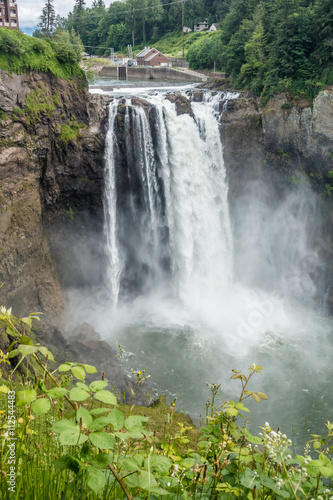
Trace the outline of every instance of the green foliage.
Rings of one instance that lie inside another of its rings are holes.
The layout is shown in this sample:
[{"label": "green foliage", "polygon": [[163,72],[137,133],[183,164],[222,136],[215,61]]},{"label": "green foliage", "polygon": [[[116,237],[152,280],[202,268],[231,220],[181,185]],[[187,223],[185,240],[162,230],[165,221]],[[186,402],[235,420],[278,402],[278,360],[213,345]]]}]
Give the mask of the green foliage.
[{"label": "green foliage", "polygon": [[57,95],[50,95],[45,87],[41,88],[30,92],[26,96],[26,107],[24,111],[26,118],[26,124],[34,124],[41,119],[42,115],[47,114],[49,117],[56,108],[56,105],[60,103]]},{"label": "green foliage", "polygon": [[85,79],[84,74],[80,67],[76,63],[77,57],[72,54],[70,50],[65,50],[62,46],[58,46],[54,43],[44,40],[30,37],[17,30],[11,30],[3,28],[0,31],[0,68],[13,73],[20,74],[25,71],[36,71],[49,72],[57,77],[69,79],[75,76]]},{"label": "green foliage", "polygon": [[19,56],[24,53],[24,49],[21,41],[16,35],[14,31],[7,29],[0,29],[0,53],[3,52],[8,54],[13,55]]},{"label": "green foliage", "polygon": [[[13,431],[15,435],[16,498],[36,498],[42,500],[87,498],[94,499],[116,498],[185,499],[216,499],[227,500],[232,498],[270,500],[322,498],[328,499],[332,493],[333,465],[333,423],[327,422],[327,436],[312,435],[303,455],[292,456],[292,441],[279,430],[274,431],[266,421],[259,436],[252,435],[244,418],[249,412],[243,401],[250,398],[257,402],[268,399],[262,391],[248,389],[253,377],[262,372],[262,367],[252,364],[247,375],[234,369],[231,378],[241,383],[241,392],[238,401],[229,400],[217,405],[219,384],[208,384],[211,394],[206,406],[206,421],[195,444],[190,446],[189,435],[191,428],[179,422],[178,431],[174,431],[171,425],[176,416],[174,412],[177,397],[168,409],[158,434],[149,430],[149,419],[146,415],[132,414],[134,407],[117,408],[116,398],[107,388],[109,382],[103,379],[87,382],[87,376],[97,372],[94,366],[67,361],[51,372],[49,365],[53,360],[52,354],[43,346],[33,344],[28,335],[31,330],[33,319],[39,319],[36,313],[20,319],[14,317],[11,310],[0,307],[0,326],[14,339],[7,354],[1,353],[1,363],[21,355],[19,363],[30,358],[37,362],[41,370],[40,374],[26,378],[24,387],[16,393],[11,382],[0,387],[0,397],[15,399],[16,407],[8,404],[8,416],[2,411],[0,418],[0,461],[3,473],[10,462]],[[12,496],[5,480],[0,483],[1,498],[8,499]],[[133,390],[147,378],[143,369],[132,373],[137,378]],[[12,430],[12,422],[18,412],[18,425]]]},{"label": "green foliage", "polygon": [[220,38],[220,34],[217,32],[212,32],[194,42],[189,49],[187,53],[187,60],[189,61],[191,68],[196,69],[212,69],[216,63],[216,69],[222,69],[221,52],[222,48],[222,44]]},{"label": "green foliage", "polygon": [[332,82],[332,71],[333,55],[331,47],[333,9],[330,1],[318,0],[314,3],[297,0],[283,0],[272,4],[266,0],[246,2],[242,0],[232,0],[229,12],[222,24],[222,57],[224,68],[235,86],[249,88],[266,100],[275,92],[287,92],[290,96],[305,97],[310,100],[327,84]]},{"label": "green foliage", "polygon": [[[69,120],[68,119],[67,124],[62,124],[61,127],[61,132],[59,138],[60,142],[66,143],[77,138],[80,134],[86,127],[86,125],[82,123],[78,123],[77,121],[73,120]],[[73,218],[73,213],[71,209],[69,209],[69,214],[72,221]]]}]

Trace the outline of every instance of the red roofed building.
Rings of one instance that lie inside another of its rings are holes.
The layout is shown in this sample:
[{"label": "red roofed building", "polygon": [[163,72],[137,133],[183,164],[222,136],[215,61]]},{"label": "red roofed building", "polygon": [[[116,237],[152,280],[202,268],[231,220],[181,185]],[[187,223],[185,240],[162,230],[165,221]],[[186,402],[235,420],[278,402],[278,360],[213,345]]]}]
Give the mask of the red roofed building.
[{"label": "red roofed building", "polygon": [[0,28],[19,29],[18,13],[17,3],[13,0],[0,0]]},{"label": "red roofed building", "polygon": [[150,49],[149,47],[145,47],[137,56],[137,64],[141,66],[167,66],[171,65],[170,59],[160,52],[155,48]]}]

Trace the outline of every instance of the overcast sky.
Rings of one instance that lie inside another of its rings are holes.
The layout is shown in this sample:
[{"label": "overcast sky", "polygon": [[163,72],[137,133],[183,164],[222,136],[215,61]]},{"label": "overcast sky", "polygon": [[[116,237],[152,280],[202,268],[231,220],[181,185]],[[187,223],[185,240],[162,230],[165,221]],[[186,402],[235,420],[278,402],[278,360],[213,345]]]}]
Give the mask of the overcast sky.
[{"label": "overcast sky", "polygon": [[[41,12],[45,4],[45,0],[17,0],[19,19],[20,28],[25,32],[25,28],[29,28],[35,27],[38,22],[37,18],[41,15]],[[54,6],[57,14],[59,14],[64,17],[71,11],[73,10],[74,0],[54,0]],[[84,0],[87,7],[91,6],[93,0]],[[105,2],[108,4],[111,2]]]}]

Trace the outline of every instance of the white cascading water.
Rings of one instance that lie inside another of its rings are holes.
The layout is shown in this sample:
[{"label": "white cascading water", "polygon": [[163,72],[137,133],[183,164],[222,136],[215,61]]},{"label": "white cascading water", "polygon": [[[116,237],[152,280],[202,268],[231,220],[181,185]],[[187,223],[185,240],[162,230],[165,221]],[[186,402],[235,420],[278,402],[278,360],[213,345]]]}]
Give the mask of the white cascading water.
[{"label": "white cascading water", "polygon": [[106,147],[105,154],[106,164],[104,180],[105,180],[104,209],[104,231],[106,239],[106,253],[108,261],[107,272],[107,282],[110,286],[110,292],[113,305],[117,305],[119,296],[120,280],[123,264],[118,247],[117,234],[116,206],[117,202],[116,177],[115,174],[115,148],[116,142],[114,134],[114,125],[117,114],[118,99],[109,105],[109,120],[108,129],[106,137]]},{"label": "white cascading water", "polygon": [[[292,426],[302,432],[304,417],[311,397],[312,410],[306,415],[314,433],[329,415],[322,412],[321,401],[324,393],[327,401],[332,399],[330,385],[332,346],[330,321],[317,314],[315,308],[319,298],[317,284],[324,271],[316,243],[318,222],[317,198],[302,181],[271,199],[272,192],[262,179],[247,182],[233,206],[233,228],[230,221],[227,180],[219,128],[221,117],[221,100],[225,99],[224,110],[235,94],[213,94],[203,93],[203,102],[191,102],[191,113],[177,114],[175,105],[162,94],[155,94],[138,103],[133,99],[115,99],[110,105],[106,158],[104,207],[109,279],[113,309],[110,315],[110,301],[94,321],[97,328],[110,341],[119,341],[133,356],[138,369],[147,368],[161,393],[170,391],[191,415],[199,416],[207,397],[204,381],[223,383],[223,396],[235,399],[235,382],[227,382],[231,369],[245,369],[254,362],[264,365],[264,372],[257,389],[274,396],[260,406],[264,412],[254,423],[262,424],[267,420],[273,425],[285,424],[284,431],[290,434]],[[118,107],[125,106],[122,135],[126,146],[117,144]],[[81,311],[79,320],[93,321]],[[123,182],[128,187],[119,194],[117,189]],[[323,381],[321,373],[328,374]]]},{"label": "white cascading water", "polygon": [[[135,150],[135,160],[142,187],[145,215],[141,222],[141,238],[144,233],[144,243],[138,246],[138,258],[145,258],[144,253],[148,254],[150,267],[159,278],[160,255],[166,250],[161,247],[168,244],[173,284],[183,302],[200,300],[202,296],[218,294],[230,284],[232,279],[232,234],[227,197],[228,190],[218,123],[214,111],[217,98],[212,98],[204,103],[192,103],[194,118],[186,114],[178,115],[174,105],[163,96],[151,98],[150,103],[156,110],[156,119],[154,125],[158,139],[158,147],[155,155],[151,128],[145,110],[139,106],[132,106],[132,123],[125,119],[125,135],[130,136],[129,125],[135,133],[135,140],[141,146]],[[107,161],[106,175],[107,179],[105,204],[106,220],[105,228],[107,237],[110,271],[114,303],[118,303],[122,267],[117,231],[116,173],[114,163],[114,146],[110,143],[115,139],[114,125],[119,101],[114,101],[110,106],[110,119],[106,157]],[[166,222],[168,229],[168,243],[160,241],[159,230]],[[163,183],[163,201],[159,198],[158,175]],[[161,215],[161,205],[165,203],[165,213]],[[127,101],[127,113],[130,105]]]}]

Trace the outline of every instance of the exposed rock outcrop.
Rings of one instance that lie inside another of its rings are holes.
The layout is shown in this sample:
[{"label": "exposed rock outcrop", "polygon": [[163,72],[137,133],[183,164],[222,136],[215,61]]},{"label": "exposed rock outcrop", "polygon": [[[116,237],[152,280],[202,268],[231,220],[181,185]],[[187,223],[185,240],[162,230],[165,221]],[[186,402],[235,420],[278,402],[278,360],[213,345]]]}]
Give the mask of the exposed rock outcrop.
[{"label": "exposed rock outcrop", "polygon": [[73,255],[73,237],[84,239],[88,232],[101,231],[102,215],[103,165],[106,111],[107,99],[91,97],[84,82],[60,80],[50,75],[36,73],[32,74],[12,75],[0,70],[0,181],[1,185],[0,202],[0,283],[5,283],[1,289],[1,302],[12,307],[18,317],[34,310],[44,311],[46,322],[59,324],[64,307],[61,288],[66,285],[69,269],[76,280],[83,279],[78,268],[76,275],[71,266],[79,268],[77,255]]},{"label": "exposed rock outcrop", "polygon": [[290,182],[295,172],[299,171],[305,173],[316,191],[322,192],[325,186],[327,173],[333,168],[333,131],[332,127],[333,107],[333,88],[329,87],[315,98],[312,105],[305,100],[290,103],[284,94],[272,97],[265,107],[261,105],[260,100],[248,94],[241,93],[240,98],[228,101],[226,108],[221,119],[221,124],[224,146],[224,154],[230,181],[230,191],[233,196],[248,180],[269,175],[273,180],[279,173],[280,182]]}]

